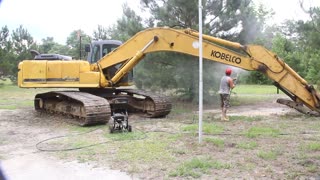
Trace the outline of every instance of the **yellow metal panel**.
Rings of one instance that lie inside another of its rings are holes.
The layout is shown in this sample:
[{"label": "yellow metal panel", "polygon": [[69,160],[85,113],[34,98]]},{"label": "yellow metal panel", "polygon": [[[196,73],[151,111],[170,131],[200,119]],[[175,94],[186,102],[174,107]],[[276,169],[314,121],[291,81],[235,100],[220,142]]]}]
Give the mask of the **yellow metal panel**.
[{"label": "yellow metal panel", "polygon": [[54,83],[54,81],[59,81],[59,79],[61,79],[62,72],[62,68],[61,61],[48,61],[47,64],[47,83]]},{"label": "yellow metal panel", "polygon": [[36,81],[38,83],[46,83],[46,61],[38,61],[28,60],[23,62],[23,68],[22,75],[23,81],[30,82]]},{"label": "yellow metal panel", "polygon": [[46,83],[42,84],[26,83],[25,83],[20,86],[22,88],[99,88],[99,85],[93,84],[74,84],[70,83],[64,84],[58,83],[44,84]]},{"label": "yellow metal panel", "polygon": [[79,68],[80,73],[85,72],[89,72],[90,70],[90,65],[88,61],[84,61],[78,60],[80,61],[76,61],[80,64],[80,70]]},{"label": "yellow metal panel", "polygon": [[75,79],[79,79],[80,74],[79,73],[80,62],[78,61],[63,61],[62,63],[62,67],[61,78],[67,81],[74,81]]},{"label": "yellow metal panel", "polygon": [[[57,61],[35,60],[26,60],[20,63],[19,62],[18,83],[19,87],[99,87],[100,72],[90,72],[90,64],[86,61]],[[80,79],[82,79],[80,85]],[[82,73],[81,78],[79,77]]]},{"label": "yellow metal panel", "polygon": [[80,84],[97,84],[95,85],[99,86],[100,73],[98,72],[88,72],[84,73],[80,73]]}]

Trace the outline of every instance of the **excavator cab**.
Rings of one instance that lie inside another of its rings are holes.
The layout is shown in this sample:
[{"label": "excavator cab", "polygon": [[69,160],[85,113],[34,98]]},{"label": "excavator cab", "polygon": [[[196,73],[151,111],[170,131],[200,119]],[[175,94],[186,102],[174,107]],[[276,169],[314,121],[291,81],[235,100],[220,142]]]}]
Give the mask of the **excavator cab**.
[{"label": "excavator cab", "polygon": [[[106,55],[115,50],[121,45],[122,45],[122,42],[118,40],[102,40],[98,41],[94,41],[90,44],[86,44],[85,46],[85,50],[88,54],[87,55],[87,61],[91,64],[97,63],[100,60]],[[113,77],[114,75],[122,65],[122,63],[119,63],[104,70],[104,74],[108,77]],[[133,81],[133,70],[131,70],[127,75],[123,77],[119,84],[125,85],[127,84],[131,84]]]},{"label": "excavator cab", "polygon": [[101,40],[99,41],[94,41],[90,44],[86,44],[85,46],[85,50],[88,54],[87,61],[91,64],[95,63],[107,54],[111,52],[122,44],[122,42],[117,40]]}]

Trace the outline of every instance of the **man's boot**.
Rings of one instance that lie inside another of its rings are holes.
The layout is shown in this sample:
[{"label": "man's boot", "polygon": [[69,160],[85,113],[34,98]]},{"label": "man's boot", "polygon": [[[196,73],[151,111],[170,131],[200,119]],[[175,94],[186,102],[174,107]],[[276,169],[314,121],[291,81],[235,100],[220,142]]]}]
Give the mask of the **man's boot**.
[{"label": "man's boot", "polygon": [[227,110],[228,109],[224,108],[222,110],[222,120],[225,121],[229,121],[229,119],[226,114]]}]

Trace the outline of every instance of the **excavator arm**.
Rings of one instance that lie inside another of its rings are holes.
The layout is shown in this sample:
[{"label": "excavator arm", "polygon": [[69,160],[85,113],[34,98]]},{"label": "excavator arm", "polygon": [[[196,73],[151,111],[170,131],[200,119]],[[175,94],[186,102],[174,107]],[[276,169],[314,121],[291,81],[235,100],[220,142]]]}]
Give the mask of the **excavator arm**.
[{"label": "excavator arm", "polygon": [[[279,103],[284,104],[296,109],[301,112],[316,115],[320,114],[320,106],[319,102],[320,98],[314,87],[310,85],[282,60],[275,54],[261,46],[255,45],[249,45],[245,46],[238,43],[232,42],[203,34],[203,58],[241,68],[250,71],[255,70],[263,73],[274,81],[274,85],[280,89],[292,99],[292,101],[281,99],[278,100]],[[107,76],[101,76],[100,86],[104,87],[113,86],[117,84],[121,78],[134,68],[137,63],[143,58],[145,54],[162,51],[178,52],[194,56],[198,56],[199,38],[199,33],[191,29],[179,30],[168,28],[152,28],[138,33],[114,51],[105,56],[93,66],[93,69],[98,70],[102,73],[107,71],[103,70],[116,64],[122,63],[122,65],[114,75],[110,79],[106,79]],[[305,109],[304,105],[310,109]]]}]

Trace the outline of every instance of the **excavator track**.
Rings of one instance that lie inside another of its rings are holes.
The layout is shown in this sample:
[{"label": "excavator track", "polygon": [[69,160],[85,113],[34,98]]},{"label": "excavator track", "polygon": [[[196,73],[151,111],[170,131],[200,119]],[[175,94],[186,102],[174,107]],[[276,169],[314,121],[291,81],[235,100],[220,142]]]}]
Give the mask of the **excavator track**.
[{"label": "excavator track", "polygon": [[150,92],[141,90],[133,89],[117,89],[116,92],[117,96],[123,96],[128,98],[128,104],[132,111],[137,111],[138,113],[140,112],[146,117],[156,118],[159,117],[163,117],[169,114],[171,110],[172,106],[171,102],[168,97]]},{"label": "excavator track", "polygon": [[73,123],[75,123],[81,126],[86,126],[98,124],[105,124],[109,121],[111,113],[109,102],[104,98],[90,94],[90,93],[75,91],[54,91],[36,95],[34,101],[34,105],[36,110],[62,114],[67,115],[73,117],[74,121]]}]

